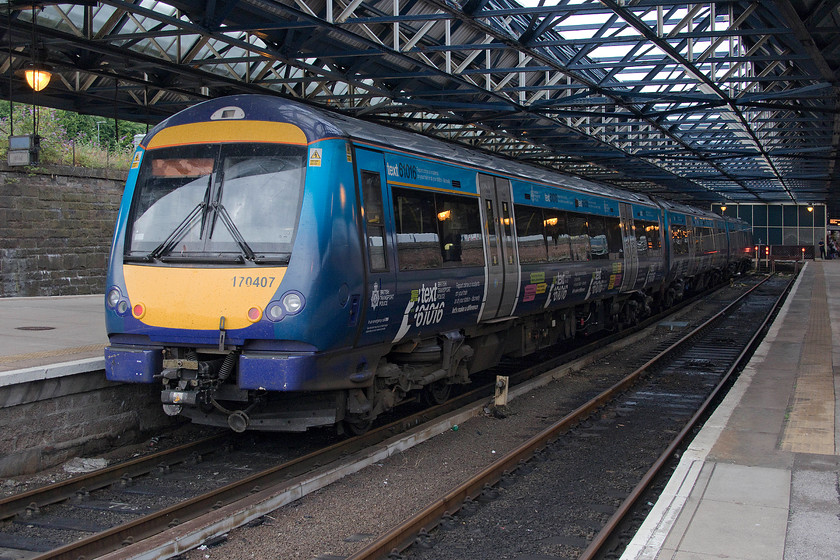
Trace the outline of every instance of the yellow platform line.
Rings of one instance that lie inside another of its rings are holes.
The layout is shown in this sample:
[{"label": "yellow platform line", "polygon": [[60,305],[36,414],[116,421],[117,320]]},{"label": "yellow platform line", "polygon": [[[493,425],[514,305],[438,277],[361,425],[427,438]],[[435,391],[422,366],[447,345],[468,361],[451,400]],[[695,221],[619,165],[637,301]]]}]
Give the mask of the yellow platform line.
[{"label": "yellow platform line", "polygon": [[831,326],[826,301],[826,284],[823,271],[819,270],[815,276],[809,308],[809,323],[805,335],[793,399],[780,444],[780,449],[793,452],[832,455],[836,454],[834,433],[835,419],[835,411],[834,380],[832,368]]}]

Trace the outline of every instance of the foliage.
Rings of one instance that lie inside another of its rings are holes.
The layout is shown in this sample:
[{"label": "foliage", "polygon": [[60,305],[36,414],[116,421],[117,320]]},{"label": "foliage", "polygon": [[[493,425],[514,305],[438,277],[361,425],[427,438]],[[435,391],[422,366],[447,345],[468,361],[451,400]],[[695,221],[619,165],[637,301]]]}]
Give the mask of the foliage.
[{"label": "foliage", "polygon": [[97,168],[128,169],[134,148],[133,141],[134,135],[146,133],[146,125],[94,116],[18,103],[14,104],[14,117],[10,118],[10,102],[0,100],[0,158],[6,159],[9,135],[31,134],[36,123],[41,142],[40,162],[44,164],[58,164]]}]

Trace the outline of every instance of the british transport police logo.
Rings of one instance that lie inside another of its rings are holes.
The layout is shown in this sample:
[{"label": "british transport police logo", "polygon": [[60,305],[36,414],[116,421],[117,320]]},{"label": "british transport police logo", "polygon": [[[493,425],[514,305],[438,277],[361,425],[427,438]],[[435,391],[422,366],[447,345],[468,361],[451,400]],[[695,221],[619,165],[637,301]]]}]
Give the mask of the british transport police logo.
[{"label": "british transport police logo", "polygon": [[380,299],[380,294],[379,283],[377,280],[374,284],[373,289],[371,295],[371,306],[374,310],[378,307]]}]

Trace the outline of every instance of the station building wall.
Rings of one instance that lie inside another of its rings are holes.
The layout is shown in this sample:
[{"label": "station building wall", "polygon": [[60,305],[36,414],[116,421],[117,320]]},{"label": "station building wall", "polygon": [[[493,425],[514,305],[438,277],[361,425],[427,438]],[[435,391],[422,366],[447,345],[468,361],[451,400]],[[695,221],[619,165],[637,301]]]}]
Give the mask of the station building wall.
[{"label": "station building wall", "polygon": [[10,167],[0,161],[0,297],[32,296],[84,295],[104,293],[107,258],[126,177],[126,171],[88,169],[69,166],[43,166],[36,168]]},{"label": "station building wall", "polygon": [[817,246],[818,242],[826,239],[827,227],[826,205],[822,204],[811,205],[812,211],[808,210],[809,204],[726,204],[726,211],[721,211],[721,204],[713,204],[712,212],[742,219],[752,226],[754,239],[757,244],[776,246]]}]

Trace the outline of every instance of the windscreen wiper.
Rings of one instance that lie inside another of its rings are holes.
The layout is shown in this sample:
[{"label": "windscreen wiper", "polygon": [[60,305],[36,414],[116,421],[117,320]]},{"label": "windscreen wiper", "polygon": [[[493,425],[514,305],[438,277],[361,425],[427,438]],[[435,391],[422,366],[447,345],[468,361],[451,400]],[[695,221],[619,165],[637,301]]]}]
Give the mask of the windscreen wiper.
[{"label": "windscreen wiper", "polygon": [[158,258],[172,251],[179,241],[181,241],[191,228],[196,219],[203,215],[203,212],[207,204],[203,201],[198,204],[193,209],[159,245],[147,255],[148,260]]},{"label": "windscreen wiper", "polygon": [[217,214],[247,259],[253,261],[255,260],[256,256],[254,252],[243,237],[225,208],[221,203],[214,204]]}]

